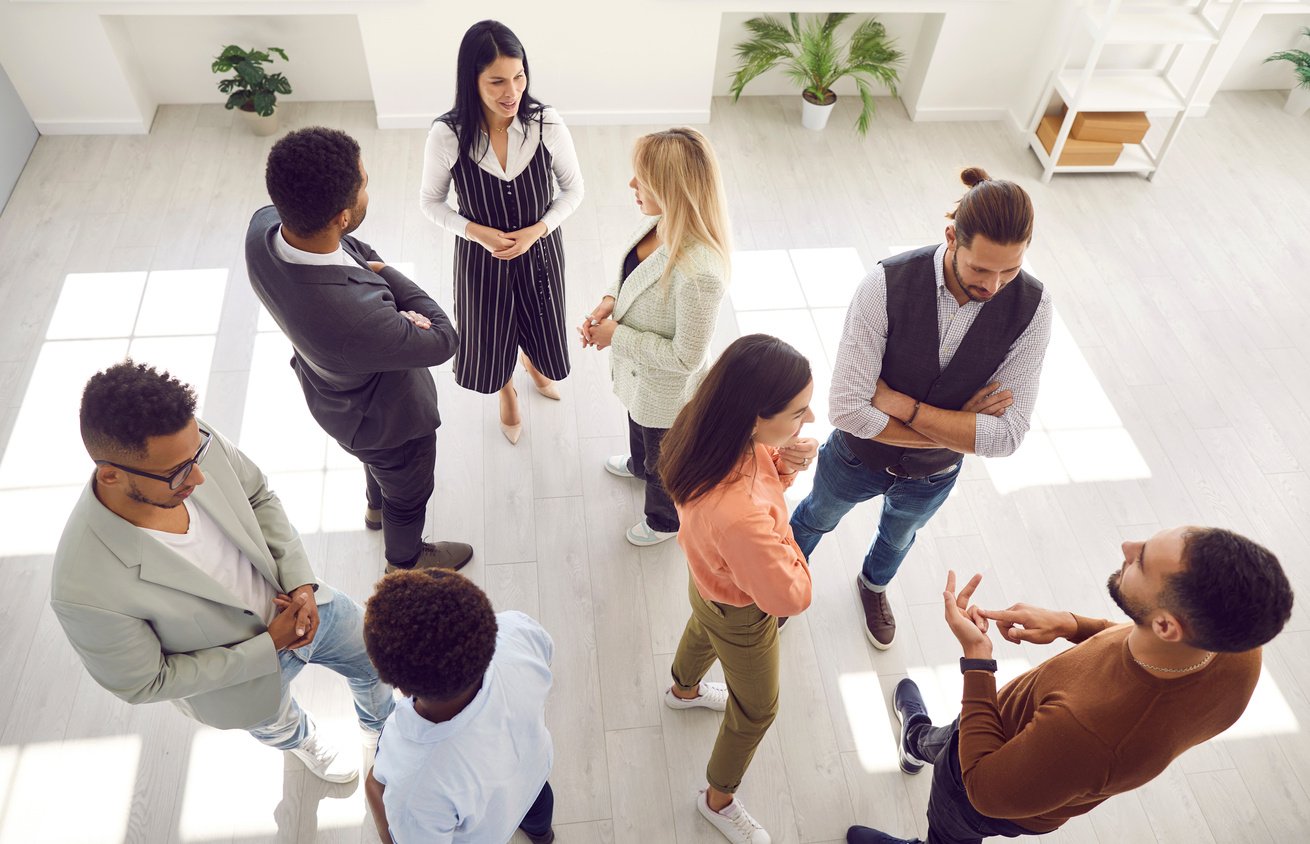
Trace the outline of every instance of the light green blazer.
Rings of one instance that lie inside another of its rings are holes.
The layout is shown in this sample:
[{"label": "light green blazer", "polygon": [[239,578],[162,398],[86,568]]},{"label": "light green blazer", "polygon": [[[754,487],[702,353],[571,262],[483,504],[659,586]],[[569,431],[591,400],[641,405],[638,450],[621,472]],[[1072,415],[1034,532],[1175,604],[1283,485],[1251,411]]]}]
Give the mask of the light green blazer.
[{"label": "light green blazer", "polygon": [[[693,241],[684,251],[665,282],[659,283],[668,261],[668,249],[662,244],[636,267],[630,278],[624,280],[621,266],[607,294],[616,297],[612,316],[618,323],[611,343],[611,373],[614,391],[636,423],[646,427],[669,429],[709,368],[709,351],[722,299],[726,289],[726,269],[712,249]],[[620,254],[625,257],[658,222],[659,217],[648,217],[641,223]]]},{"label": "light green blazer", "polygon": [[[281,696],[279,660],[266,626],[231,593],[183,557],[100,504],[89,482],[66,524],[54,558],[50,603],[68,638],[94,680],[128,704],[169,701],[200,722],[220,729],[247,728],[275,716]],[[201,467],[206,479],[192,494],[192,503],[206,511],[280,593],[306,584],[316,585],[316,604],[330,602],[333,590],[319,587],[300,539],[259,467],[217,432]]]}]

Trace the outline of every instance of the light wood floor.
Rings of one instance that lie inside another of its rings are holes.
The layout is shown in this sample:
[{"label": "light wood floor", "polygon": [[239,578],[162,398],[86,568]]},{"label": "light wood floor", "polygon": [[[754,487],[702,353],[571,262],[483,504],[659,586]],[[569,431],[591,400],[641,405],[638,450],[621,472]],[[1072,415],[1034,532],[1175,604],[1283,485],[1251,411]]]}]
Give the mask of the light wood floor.
[{"label": "light wood floor", "polygon": [[[867,266],[894,250],[939,240],[960,166],[978,164],[1031,190],[1039,215],[1029,266],[1052,290],[1059,315],[1034,428],[1020,454],[1000,462],[971,459],[951,500],[920,537],[891,591],[901,631],[886,654],[865,644],[852,582],[875,515],[860,507],[816,551],[814,604],[784,634],[782,711],[746,778],[740,797],[778,842],[838,842],[852,822],[922,835],[929,778],[898,773],[887,696],[905,674],[920,679],[939,722],[958,712],[957,649],[939,614],[946,568],[985,574],[979,601],[998,607],[1020,600],[1105,616],[1104,577],[1120,563],[1118,543],[1184,522],[1232,526],[1278,552],[1303,598],[1286,632],[1266,650],[1265,673],[1247,718],[1226,736],[1188,753],[1157,780],[1042,838],[1053,843],[1305,841],[1310,833],[1310,353],[1306,201],[1310,196],[1310,122],[1282,114],[1280,94],[1220,94],[1207,117],[1189,122],[1160,178],[1064,175],[1043,186],[1032,154],[1001,124],[911,124],[896,101],[884,100],[868,141],[855,138],[845,101],[824,134],[801,131],[794,99],[717,101],[708,131],[723,159],[739,255],[718,341],[757,329],[787,336],[814,361],[821,437],[828,375],[847,297]],[[246,280],[241,244],[249,214],[265,202],[262,168],[271,140],[254,138],[221,107],[163,107],[149,137],[42,137],[0,223],[0,725],[0,838],[5,842],[375,841],[358,788],[327,786],[244,734],[198,728],[167,705],[127,707],[98,687],[79,665],[46,605],[50,554],[88,464],[76,435],[76,405],[85,377],[126,354],[172,369],[198,386],[205,418],[242,444],[271,475],[326,580],[363,600],[382,568],[380,538],[361,529],[361,471],[311,423],[287,366],[287,344],[260,312]],[[666,711],[658,700],[687,610],[685,568],[676,544],[637,551],[622,536],[639,515],[639,489],[602,471],[604,457],[625,450],[625,414],[610,392],[605,355],[578,351],[560,403],[545,401],[520,380],[527,432],[516,449],[499,436],[493,401],[455,388],[448,369],[438,373],[443,416],[431,532],[476,546],[470,573],[498,605],[537,616],[556,639],[555,686],[548,715],[556,743],[557,828],[562,842],[713,842],[719,839],[692,806],[718,722],[712,713]],[[371,104],[285,105],[285,124],[339,126],[360,139],[370,177],[370,214],[359,234],[449,305],[452,243],[417,212],[423,132],[375,130]],[[570,314],[582,315],[619,265],[618,244],[637,220],[626,185],[635,127],[574,128],[588,194],[565,226]],[[348,695],[336,676],[311,668],[296,689],[326,728],[352,738]],[[1010,677],[1054,651],[999,644],[1003,676]]]}]

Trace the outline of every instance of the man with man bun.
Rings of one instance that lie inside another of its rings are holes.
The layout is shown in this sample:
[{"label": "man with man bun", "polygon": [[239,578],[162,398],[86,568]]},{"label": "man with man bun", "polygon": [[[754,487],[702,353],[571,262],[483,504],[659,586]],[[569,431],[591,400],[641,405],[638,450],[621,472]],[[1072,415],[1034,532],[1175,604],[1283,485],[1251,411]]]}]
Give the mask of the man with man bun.
[{"label": "man with man bun", "polygon": [[1039,375],[1051,332],[1052,304],[1041,283],[1021,268],[1033,228],[1033,205],[1027,193],[1015,183],[991,179],[977,167],[964,170],[960,177],[969,188],[949,217],[944,243],[913,250],[882,260],[858,287],[849,309],[833,372],[828,411],[835,429],[820,450],[812,492],[795,509],[790,523],[797,543],[808,559],[819,542],[855,504],[883,495],[882,515],[855,584],[865,615],[865,636],[878,650],[891,647],[897,626],[885,590],[913,544],[917,532],[943,504],[957,480],[964,453],[992,457],[1011,455],[1023,440],[1037,396]]}]

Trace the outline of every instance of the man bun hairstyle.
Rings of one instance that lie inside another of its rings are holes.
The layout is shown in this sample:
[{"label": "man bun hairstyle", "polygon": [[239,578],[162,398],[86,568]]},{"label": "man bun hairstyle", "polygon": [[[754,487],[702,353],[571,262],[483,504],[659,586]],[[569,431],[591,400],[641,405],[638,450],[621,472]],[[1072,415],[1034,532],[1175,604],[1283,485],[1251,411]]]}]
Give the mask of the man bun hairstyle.
[{"label": "man bun hairstyle", "polygon": [[482,679],[494,655],[498,625],[489,599],[476,584],[455,572],[438,569],[399,570],[383,577],[366,603],[364,636],[367,652],[381,679],[406,694],[444,701],[453,700]]},{"label": "man bun hairstyle", "polygon": [[79,415],[82,440],[92,459],[127,459],[145,457],[147,450],[147,438],[171,435],[183,429],[195,417],[196,397],[194,390],[166,371],[160,372],[151,366],[136,363],[129,358],[91,376],[83,391]]},{"label": "man bun hairstyle", "polygon": [[323,231],[339,213],[355,206],[363,180],[360,164],[360,147],[352,137],[338,130],[322,127],[311,127],[290,132],[272,147],[266,165],[266,187],[284,225],[295,235],[309,237]]},{"label": "man bun hairstyle", "polygon": [[1228,530],[1212,528],[1190,530],[1184,537],[1183,568],[1166,582],[1161,594],[1160,605],[1179,617],[1187,636],[1186,643],[1196,648],[1219,652],[1244,652],[1266,644],[1278,634],[1290,618],[1293,602],[1291,586],[1276,556],[1261,545]]},{"label": "man bun hairstyle", "polygon": [[1034,220],[1034,211],[1031,199],[1025,190],[1013,182],[992,179],[984,169],[979,167],[968,167],[960,172],[961,181],[968,189],[953,211],[947,213],[947,219],[953,219],[957,243],[968,249],[976,235],[981,235],[999,246],[1031,242]]}]

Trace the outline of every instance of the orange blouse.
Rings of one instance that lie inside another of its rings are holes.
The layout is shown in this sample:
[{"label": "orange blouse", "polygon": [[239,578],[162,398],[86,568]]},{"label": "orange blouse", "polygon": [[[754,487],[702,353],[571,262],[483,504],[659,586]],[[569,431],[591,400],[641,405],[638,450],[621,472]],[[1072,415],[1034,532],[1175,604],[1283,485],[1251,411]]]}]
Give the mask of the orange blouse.
[{"label": "orange blouse", "polygon": [[734,473],[709,492],[677,508],[680,519],[678,541],[686,556],[692,578],[704,599],[739,607],[753,604],[772,616],[794,616],[805,610],[812,600],[811,578],[806,559],[793,538],[784,492],[794,479],[794,474],[779,475],[777,449],[756,443],[753,454],[745,458]]}]

